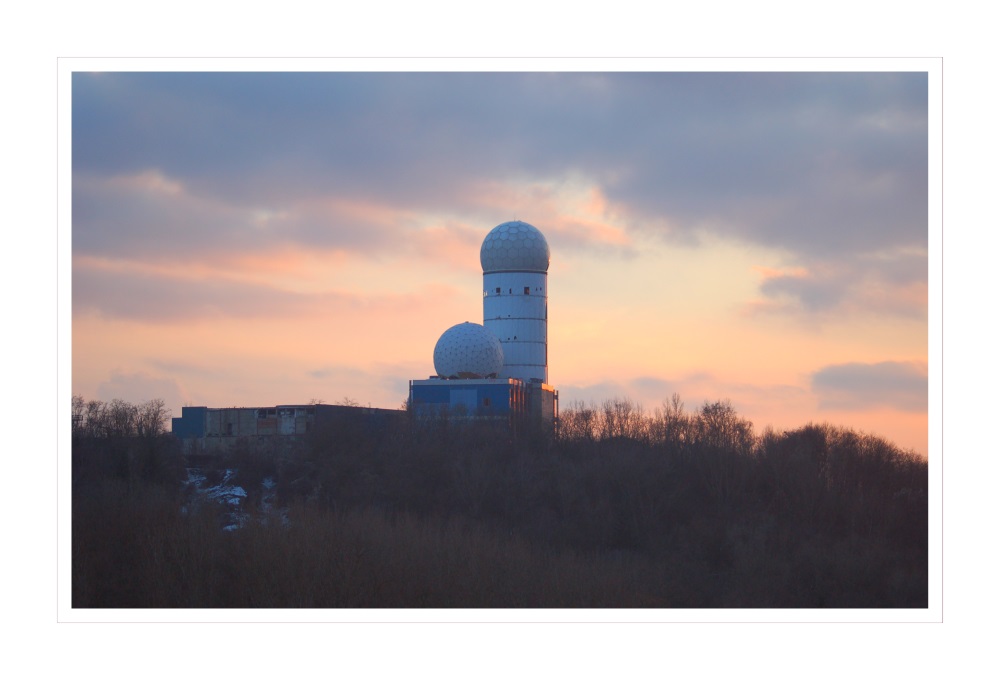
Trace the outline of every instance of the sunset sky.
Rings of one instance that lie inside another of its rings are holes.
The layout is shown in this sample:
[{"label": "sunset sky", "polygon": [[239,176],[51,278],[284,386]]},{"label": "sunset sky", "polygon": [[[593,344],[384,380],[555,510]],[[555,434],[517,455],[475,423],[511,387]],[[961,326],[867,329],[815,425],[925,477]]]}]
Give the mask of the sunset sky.
[{"label": "sunset sky", "polygon": [[406,397],[408,380],[433,374],[433,345],[444,330],[461,321],[483,322],[479,244],[493,226],[516,218],[534,224],[549,241],[549,375],[563,407],[614,397],[630,397],[651,411],[676,392],[690,409],[725,398],[759,429],[829,422],[883,435],[906,448],[928,453],[928,79],[926,73],[566,73],[74,73],[72,83],[72,389],[87,399],[163,399],[176,417],[183,405],[252,406],[343,400],[396,409]]}]

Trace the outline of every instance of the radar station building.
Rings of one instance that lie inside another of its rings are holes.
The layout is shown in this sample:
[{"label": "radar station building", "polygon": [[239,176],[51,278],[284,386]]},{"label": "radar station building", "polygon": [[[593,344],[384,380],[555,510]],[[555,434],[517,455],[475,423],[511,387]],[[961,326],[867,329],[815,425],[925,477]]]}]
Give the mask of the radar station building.
[{"label": "radar station building", "polygon": [[551,429],[558,419],[558,393],[548,382],[547,321],[547,274],[550,258],[549,246],[539,229],[522,221],[511,221],[499,225],[489,232],[481,247],[480,258],[483,271],[483,325],[466,322],[451,327],[442,334],[434,349],[434,366],[436,374],[427,380],[410,380],[410,404],[417,415],[446,412],[454,416],[505,418],[513,423],[534,420]]}]

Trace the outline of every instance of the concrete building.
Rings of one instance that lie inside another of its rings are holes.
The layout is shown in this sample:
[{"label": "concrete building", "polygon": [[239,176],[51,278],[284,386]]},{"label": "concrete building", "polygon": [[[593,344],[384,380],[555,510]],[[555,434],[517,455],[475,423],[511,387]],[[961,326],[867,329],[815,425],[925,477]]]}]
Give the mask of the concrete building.
[{"label": "concrete building", "polygon": [[269,407],[248,407],[212,408],[201,406],[183,406],[181,417],[172,418],[172,433],[182,441],[185,453],[216,452],[232,448],[238,444],[251,447],[287,443],[300,439],[318,427],[344,419],[360,423],[367,427],[385,427],[392,419],[403,417],[403,412],[396,410],[321,404],[283,405]]}]

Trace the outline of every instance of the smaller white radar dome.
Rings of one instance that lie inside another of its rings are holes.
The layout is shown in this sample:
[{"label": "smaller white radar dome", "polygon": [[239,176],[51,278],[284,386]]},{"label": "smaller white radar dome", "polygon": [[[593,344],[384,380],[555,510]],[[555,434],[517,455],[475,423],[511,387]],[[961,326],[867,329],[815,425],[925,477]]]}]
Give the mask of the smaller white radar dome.
[{"label": "smaller white radar dome", "polygon": [[484,273],[507,271],[520,271],[547,272],[550,258],[549,247],[545,238],[536,227],[521,221],[511,221],[500,224],[490,231],[484,240],[481,249],[481,263]]},{"label": "smaller white radar dome", "polygon": [[436,372],[440,377],[483,378],[499,373],[503,367],[504,357],[501,343],[490,330],[479,324],[465,322],[451,327],[442,334],[434,348],[433,359]]}]

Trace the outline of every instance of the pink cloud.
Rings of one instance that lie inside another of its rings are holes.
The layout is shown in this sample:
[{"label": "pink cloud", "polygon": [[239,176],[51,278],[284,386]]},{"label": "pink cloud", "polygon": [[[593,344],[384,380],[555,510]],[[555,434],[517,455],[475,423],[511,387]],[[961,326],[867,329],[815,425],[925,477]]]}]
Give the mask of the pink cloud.
[{"label": "pink cloud", "polygon": [[540,228],[552,243],[571,248],[590,248],[630,253],[634,247],[632,237],[599,186],[578,180],[569,180],[565,182],[480,182],[472,186],[470,200],[480,212],[487,210],[498,216],[497,223],[511,219],[523,219]]}]

